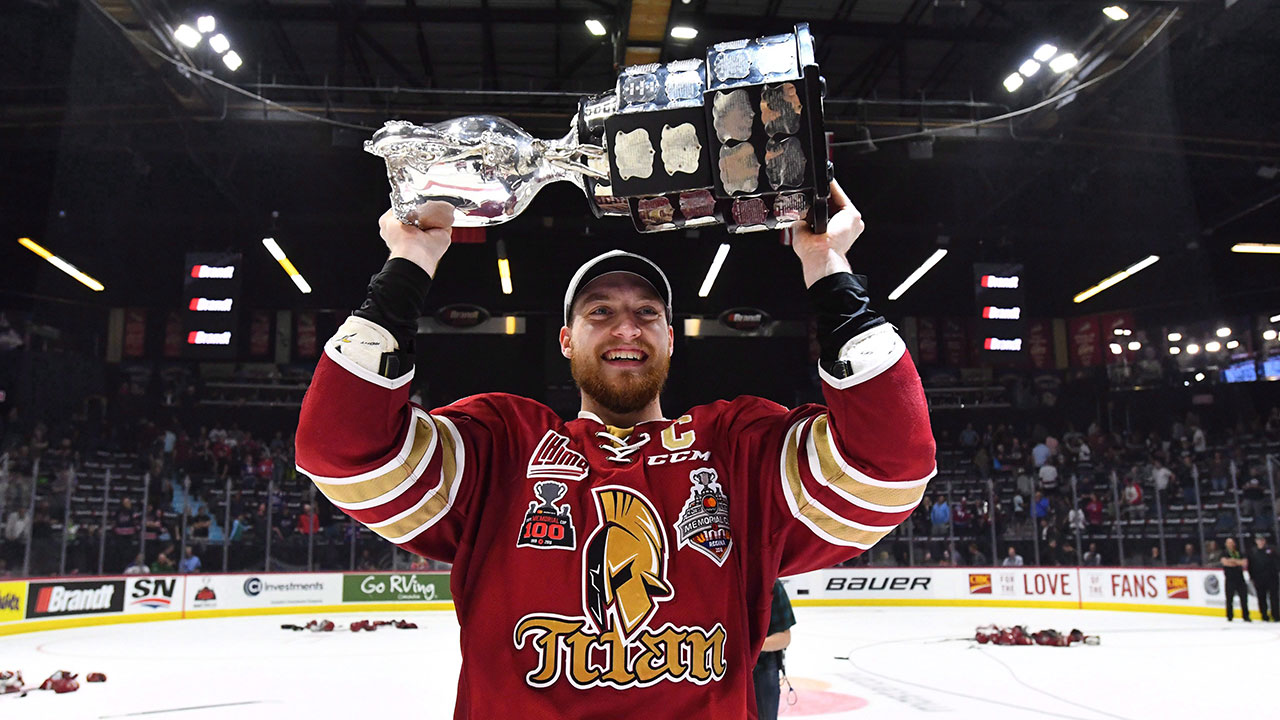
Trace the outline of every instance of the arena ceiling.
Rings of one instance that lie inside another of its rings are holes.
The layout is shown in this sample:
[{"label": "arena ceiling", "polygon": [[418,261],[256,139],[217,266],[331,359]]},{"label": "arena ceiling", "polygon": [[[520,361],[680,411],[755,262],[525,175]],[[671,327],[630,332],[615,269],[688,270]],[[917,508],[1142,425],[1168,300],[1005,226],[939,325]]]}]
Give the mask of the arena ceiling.
[{"label": "arena ceiling", "polygon": [[[942,243],[952,253],[889,312],[896,314],[960,314],[972,304],[971,263],[984,260],[1025,262],[1032,313],[1058,316],[1118,308],[1147,308],[1186,315],[1280,310],[1279,258],[1229,253],[1235,241],[1275,241],[1280,218],[1280,83],[1280,4],[1258,0],[1152,0],[1122,3],[1130,18],[1116,23],[1102,15],[1106,2],[1037,0],[229,0],[8,0],[0,4],[0,150],[3,154],[0,247],[7,303],[56,298],[96,304],[165,306],[177,303],[181,253],[190,250],[238,248],[261,264],[245,281],[250,305],[349,308],[380,257],[373,221],[387,204],[384,167],[359,146],[387,118],[427,122],[480,112],[504,115],[542,138],[563,135],[580,95],[609,89],[620,64],[697,57],[709,43],[788,31],[797,22],[810,22],[827,87],[826,126],[835,133],[837,175],[866,215],[870,229],[850,256],[882,297]],[[546,188],[524,217],[491,232],[510,252],[518,292],[499,295],[493,244],[457,248],[442,271],[440,298],[470,300],[499,311],[552,309],[573,263],[614,244],[647,252],[667,266],[688,313],[752,304],[782,315],[804,307],[798,273],[773,233],[739,236],[711,299],[692,298],[724,233],[634,235],[623,220],[587,221],[587,206],[572,186]],[[211,14],[244,63],[232,73],[204,43],[190,50],[173,39],[173,28]],[[1082,63],[1059,76],[1045,70],[1013,94],[1001,84],[1043,42],[1077,53]],[[95,297],[15,244],[18,236],[34,236],[103,281],[108,291]],[[1151,253],[1163,258],[1151,270],[1079,307],[1071,296]],[[258,244],[266,233],[276,236],[316,290],[299,296]],[[681,24],[699,30],[694,40],[674,40],[669,30]],[[607,35],[594,37],[583,23],[599,19]]]}]

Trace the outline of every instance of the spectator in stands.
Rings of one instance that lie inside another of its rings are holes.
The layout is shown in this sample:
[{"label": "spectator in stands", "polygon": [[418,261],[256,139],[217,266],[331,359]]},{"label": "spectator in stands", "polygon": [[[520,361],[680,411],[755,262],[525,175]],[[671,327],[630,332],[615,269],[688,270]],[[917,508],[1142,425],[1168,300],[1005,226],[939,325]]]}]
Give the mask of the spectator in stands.
[{"label": "spectator in stands", "polygon": [[973,519],[973,514],[969,504],[964,499],[960,499],[954,505],[952,512],[952,523],[954,530],[954,534],[959,537],[967,537],[971,531]]},{"label": "spectator in stands", "polygon": [[1211,484],[1213,490],[1218,492],[1225,491],[1230,482],[1230,465],[1221,450],[1215,450],[1213,454],[1213,458],[1209,464],[1208,471]]},{"label": "spectator in stands", "polygon": [[1262,621],[1280,622],[1280,570],[1274,550],[1268,545],[1266,536],[1260,534],[1255,537],[1255,547],[1248,553],[1247,568],[1257,596]]},{"label": "spectator in stands", "polygon": [[1024,566],[1024,560],[1022,556],[1018,554],[1014,546],[1008,546],[1007,554],[1002,562],[1002,566],[1007,567],[1020,567]]},{"label": "spectator in stands", "polygon": [[185,554],[179,566],[179,571],[185,574],[196,573],[200,571],[202,566],[200,559],[195,553],[191,546],[186,546],[184,549]]},{"label": "spectator in stands", "polygon": [[970,542],[968,546],[969,559],[968,561],[970,566],[983,567],[989,565],[989,558],[983,553],[975,542]]},{"label": "spectator in stands", "polygon": [[1205,542],[1204,555],[1202,565],[1204,567],[1216,567],[1220,565],[1222,554],[1218,547],[1216,540],[1210,539]]},{"label": "spectator in stands", "polygon": [[1188,567],[1198,567],[1200,564],[1200,559],[1193,543],[1185,543],[1182,556],[1179,561],[1179,566]]},{"label": "spectator in stands", "polygon": [[108,564],[114,568],[121,567],[124,563],[123,559],[132,556],[137,544],[138,534],[140,530],[141,520],[139,512],[135,509],[131,498],[126,496],[121,499],[120,507],[115,511],[111,535],[111,540],[108,544],[107,553]]},{"label": "spectator in stands", "polygon": [[171,574],[175,572],[176,568],[173,562],[170,558],[168,554],[164,552],[160,552],[157,556],[156,560],[151,564],[150,570],[152,574]]},{"label": "spectator in stands", "polygon": [[1046,566],[1058,566],[1062,564],[1062,554],[1058,544],[1057,538],[1053,537],[1048,540],[1041,553],[1041,565]]},{"label": "spectator in stands", "polygon": [[1238,596],[1241,604],[1241,616],[1246,623],[1251,621],[1248,608],[1248,592],[1244,577],[1244,572],[1247,562],[1238,549],[1235,538],[1229,537],[1224,541],[1225,549],[1221,558],[1221,564],[1223,568],[1226,588],[1226,617],[1229,622],[1233,620],[1233,599]]},{"label": "spectator in stands", "polygon": [[1079,507],[1073,507],[1068,514],[1068,526],[1072,533],[1076,534],[1083,533],[1086,528],[1086,515],[1084,510]]},{"label": "spectator in stands", "polygon": [[1056,494],[1059,486],[1059,472],[1054,460],[1050,460],[1039,467],[1038,473],[1040,489],[1047,495],[1052,495]]},{"label": "spectator in stands", "polygon": [[297,533],[305,536],[314,534],[320,531],[319,516],[314,511],[311,504],[307,503],[302,505],[301,511],[295,523],[295,530]]},{"label": "spectator in stands", "polygon": [[1173,478],[1173,473],[1169,468],[1165,467],[1162,461],[1158,458],[1153,458],[1151,464],[1151,468],[1150,472],[1154,489],[1160,495],[1161,499],[1167,498],[1167,491]]},{"label": "spectator in stands", "polygon": [[1091,532],[1100,532],[1104,519],[1104,504],[1095,493],[1090,493],[1085,504],[1084,511],[1087,523]]},{"label": "spectator in stands", "polygon": [[1031,452],[1033,467],[1038,468],[1042,467],[1049,462],[1052,453],[1050,448],[1043,438],[1032,448]]},{"label": "spectator in stands", "polygon": [[1096,542],[1090,542],[1088,548],[1083,557],[1083,565],[1094,567],[1102,566],[1102,558]]},{"label": "spectator in stands", "polygon": [[981,439],[970,421],[965,427],[959,435],[959,442],[961,446],[967,450],[972,451],[976,448]]},{"label": "spectator in stands", "polygon": [[1270,519],[1264,511],[1270,505],[1265,502],[1265,492],[1261,485],[1260,479],[1256,475],[1252,475],[1240,493],[1240,514],[1247,524],[1250,520],[1255,527],[1265,527],[1270,524]]},{"label": "spectator in stands", "polygon": [[1047,520],[1050,509],[1050,500],[1042,493],[1037,491],[1034,496],[1032,509],[1033,515],[1038,525]]},{"label": "spectator in stands", "polygon": [[1138,481],[1135,473],[1131,473],[1127,478],[1127,482],[1123,489],[1122,500],[1126,508],[1126,512],[1130,518],[1141,517],[1145,517],[1147,508],[1144,499],[1143,491]]},{"label": "spectator in stands", "polygon": [[131,564],[123,570],[125,575],[131,575],[146,574],[150,572],[142,553],[138,553]]},{"label": "spectator in stands", "polygon": [[1147,567],[1164,567],[1166,564],[1163,554],[1161,553],[1159,545],[1153,543],[1148,553],[1144,565]]}]

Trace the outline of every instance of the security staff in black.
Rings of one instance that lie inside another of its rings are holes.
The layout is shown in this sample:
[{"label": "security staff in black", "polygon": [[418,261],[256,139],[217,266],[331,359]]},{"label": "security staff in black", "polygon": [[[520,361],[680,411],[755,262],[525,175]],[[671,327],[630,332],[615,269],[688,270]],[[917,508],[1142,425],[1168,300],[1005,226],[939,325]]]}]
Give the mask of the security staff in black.
[{"label": "security staff in black", "polygon": [[1274,549],[1268,545],[1266,537],[1258,534],[1255,538],[1255,547],[1248,553],[1248,569],[1259,603],[1262,620],[1275,622],[1280,620],[1280,569]]},{"label": "security staff in black", "polygon": [[1250,622],[1248,606],[1248,591],[1244,578],[1244,571],[1247,562],[1240,552],[1234,538],[1227,538],[1221,560],[1223,566],[1226,589],[1226,617],[1228,621],[1233,621],[1233,601],[1236,596],[1240,598],[1242,619],[1246,622]]},{"label": "security staff in black", "polygon": [[784,671],[784,649],[790,644],[790,628],[796,623],[788,597],[781,583],[774,580],[769,627],[753,674],[758,720],[777,720],[780,698],[780,680]]}]

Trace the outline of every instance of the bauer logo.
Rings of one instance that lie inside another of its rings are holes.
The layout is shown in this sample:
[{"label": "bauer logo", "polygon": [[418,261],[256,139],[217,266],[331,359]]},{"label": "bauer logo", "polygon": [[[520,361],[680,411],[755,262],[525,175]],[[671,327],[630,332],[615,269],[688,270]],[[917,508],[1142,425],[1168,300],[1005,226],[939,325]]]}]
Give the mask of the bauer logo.
[{"label": "bauer logo", "polygon": [[121,612],[124,606],[124,581],[111,581],[46,583],[31,583],[28,595],[27,618],[33,618]]},{"label": "bauer logo", "polygon": [[26,582],[0,582],[0,623],[22,620],[24,616],[24,603]]},{"label": "bauer logo", "polygon": [[156,577],[152,578],[141,578],[129,581],[127,610],[148,610],[157,611],[168,610],[172,608],[177,588],[178,578],[172,577]]},{"label": "bauer logo", "polygon": [[1189,592],[1189,584],[1187,576],[1176,576],[1170,575],[1166,577],[1166,590],[1168,598],[1173,599],[1190,599]]},{"label": "bauer logo", "polygon": [[343,602],[418,602],[447,600],[451,598],[447,574],[422,574],[392,573],[390,574],[367,574],[347,575],[343,576]]}]

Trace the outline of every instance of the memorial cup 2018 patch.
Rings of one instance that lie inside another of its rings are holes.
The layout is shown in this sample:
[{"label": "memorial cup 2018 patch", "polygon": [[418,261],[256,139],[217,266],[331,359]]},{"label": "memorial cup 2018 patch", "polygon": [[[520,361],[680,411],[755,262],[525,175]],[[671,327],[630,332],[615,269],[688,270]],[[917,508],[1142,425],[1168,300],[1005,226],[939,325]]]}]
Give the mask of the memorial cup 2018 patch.
[{"label": "memorial cup 2018 patch", "polygon": [[553,481],[544,481],[534,484],[534,495],[539,500],[531,502],[525,516],[517,543],[517,547],[533,547],[545,549],[576,549],[576,534],[573,524],[571,511],[567,503],[559,506],[555,505],[567,492],[567,487],[564,483]]},{"label": "memorial cup 2018 patch", "polygon": [[732,535],[729,522],[729,505],[727,496],[718,480],[718,472],[713,468],[705,467],[691,471],[690,479],[693,484],[689,498],[685,504],[674,526],[677,534],[677,549],[688,546],[708,556],[718,565],[722,566],[732,547]]}]

